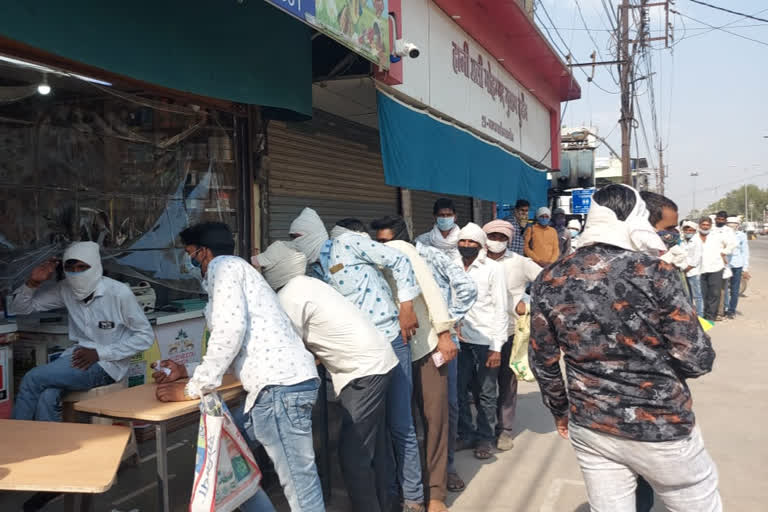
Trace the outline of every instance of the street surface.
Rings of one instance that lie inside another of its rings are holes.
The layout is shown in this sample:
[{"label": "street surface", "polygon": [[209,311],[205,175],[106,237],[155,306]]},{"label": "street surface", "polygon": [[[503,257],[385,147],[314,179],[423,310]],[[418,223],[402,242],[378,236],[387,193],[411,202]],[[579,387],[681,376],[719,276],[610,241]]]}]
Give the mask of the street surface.
[{"label": "street surface", "polygon": [[[752,279],[739,306],[742,314],[734,320],[720,323],[710,331],[717,354],[714,371],[709,375],[689,382],[694,395],[694,409],[708,449],[717,464],[720,476],[720,489],[726,511],[749,512],[764,510],[768,497],[768,447],[763,430],[768,418],[768,271],[768,238],[750,242]],[[542,404],[537,384],[520,383],[517,419],[517,435],[514,448],[487,461],[477,461],[469,450],[457,454],[458,469],[468,485],[463,493],[450,495],[448,502],[451,512],[588,512],[586,493],[576,461],[569,443],[556,434],[551,416]],[[156,511],[154,441],[141,444],[142,462],[139,467],[123,469],[114,488],[96,499],[95,511]],[[171,484],[170,488],[174,512],[186,510],[192,479],[196,424],[169,435]],[[339,474],[335,472],[330,512],[346,512],[346,501]],[[2,493],[0,497],[0,511],[18,511],[28,493]],[[53,512],[63,511],[63,500],[56,500],[44,510]],[[275,500],[281,512],[289,510],[280,496]],[[658,503],[654,511],[663,512],[664,508]]]}]

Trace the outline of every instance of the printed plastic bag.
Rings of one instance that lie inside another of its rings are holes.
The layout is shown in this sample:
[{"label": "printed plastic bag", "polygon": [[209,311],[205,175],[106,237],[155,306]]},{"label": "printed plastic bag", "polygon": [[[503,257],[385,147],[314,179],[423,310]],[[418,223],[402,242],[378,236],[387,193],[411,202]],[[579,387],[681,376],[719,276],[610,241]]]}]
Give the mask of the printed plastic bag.
[{"label": "printed plastic bag", "polygon": [[529,382],[535,381],[535,378],[530,368],[528,358],[528,347],[530,336],[530,306],[526,304],[526,313],[518,317],[516,324],[513,344],[510,357],[509,366],[515,374],[518,379]]},{"label": "printed plastic bag", "polygon": [[231,512],[255,494],[259,489],[261,473],[253,455],[234,421],[230,412],[216,392],[203,396],[200,404],[201,416],[198,437],[194,481],[189,510],[193,512]]}]

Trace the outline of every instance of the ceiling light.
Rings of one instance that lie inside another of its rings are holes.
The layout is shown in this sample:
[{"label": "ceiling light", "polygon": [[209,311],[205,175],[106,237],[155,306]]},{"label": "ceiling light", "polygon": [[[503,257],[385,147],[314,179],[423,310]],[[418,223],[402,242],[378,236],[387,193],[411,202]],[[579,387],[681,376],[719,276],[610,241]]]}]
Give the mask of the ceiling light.
[{"label": "ceiling light", "polygon": [[51,88],[49,84],[48,83],[47,73],[44,73],[42,82],[38,85],[37,90],[40,95],[47,95],[51,92]]}]

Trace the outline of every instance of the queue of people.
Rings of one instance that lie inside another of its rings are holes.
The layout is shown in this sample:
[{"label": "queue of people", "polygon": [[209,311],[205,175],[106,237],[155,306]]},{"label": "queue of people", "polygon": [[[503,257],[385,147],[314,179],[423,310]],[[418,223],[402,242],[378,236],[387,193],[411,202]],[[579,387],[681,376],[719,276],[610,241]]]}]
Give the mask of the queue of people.
[{"label": "queue of people", "polygon": [[[724,314],[736,313],[739,279],[748,277],[748,245],[729,227],[735,219],[719,212],[715,231],[708,218],[678,228],[677,206],[665,197],[614,184],[596,192],[584,229],[558,209],[538,208],[533,225],[528,225],[528,202],[517,201],[514,219],[460,226],[452,200],[440,198],[433,207],[435,225],[413,240],[404,219],[395,215],[375,220],[369,228],[355,218],[339,219],[329,233],[317,212],[306,207],[289,227],[290,242],[275,242],[249,262],[234,255],[235,240],[226,224],[212,222],[193,225],[180,233],[189,268],[199,268],[209,301],[204,313],[211,336],[203,360],[184,366],[165,360],[154,374],[159,401],[190,401],[218,388],[225,372],[234,371],[247,393],[240,428],[266,449],[292,511],[325,511],[312,445],[312,410],[320,388],[316,360],[327,368],[342,411],[338,459],[353,511],[445,512],[447,492],[461,492],[466,486],[454,463],[456,450],[469,449],[478,460],[513,448],[517,380],[509,364],[517,321],[531,312],[530,362],[559,433],[571,441],[584,476],[592,509],[618,511],[651,510],[654,492],[672,509],[721,510],[716,471],[696,425],[687,380],[710,372],[715,354],[697,316],[716,317],[721,293],[727,297]],[[102,276],[98,245],[74,244],[64,255],[65,280],[54,287],[41,287],[55,269],[50,262],[38,267],[15,295],[14,306],[21,312],[67,306],[78,346],[56,362],[31,372],[23,380],[15,418],[57,420],[57,399],[64,389],[87,389],[123,378],[128,358],[152,345],[152,330],[126,286]],[[245,512],[274,512],[270,499],[261,490],[240,508]],[[425,460],[421,459],[413,409],[423,418]],[[731,292],[723,293],[723,271],[730,268]],[[566,385],[558,359],[565,353]]]}]

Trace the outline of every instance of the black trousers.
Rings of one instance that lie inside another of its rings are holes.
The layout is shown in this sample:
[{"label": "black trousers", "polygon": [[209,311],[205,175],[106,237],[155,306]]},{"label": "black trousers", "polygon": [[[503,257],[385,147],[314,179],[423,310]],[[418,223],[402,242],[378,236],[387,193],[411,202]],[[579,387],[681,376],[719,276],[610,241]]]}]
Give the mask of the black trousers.
[{"label": "black trousers", "polygon": [[722,277],[723,271],[708,273],[702,273],[700,276],[702,294],[704,306],[704,317],[711,321],[715,321],[720,303],[723,281]]},{"label": "black trousers", "polygon": [[354,512],[380,512],[384,510],[377,495],[385,490],[389,481],[386,472],[386,466],[382,467],[381,462],[388,459],[380,453],[377,458],[377,449],[382,450],[382,436],[386,434],[386,423],[385,408],[387,391],[392,372],[382,375],[375,375],[355,379],[345,386],[339,394],[339,398],[343,411],[342,423],[339,438],[339,453],[341,470]]}]

